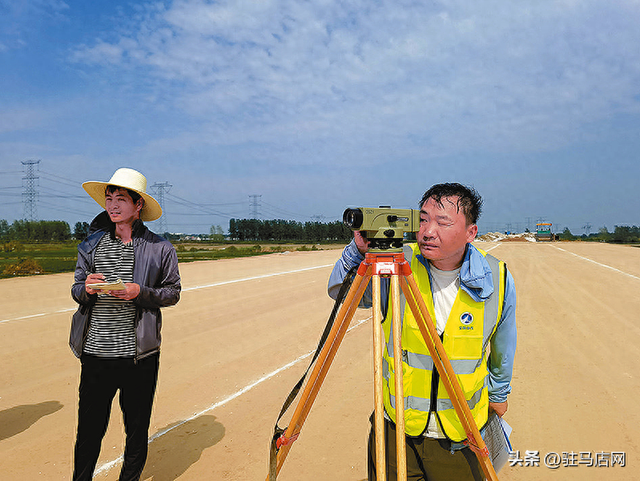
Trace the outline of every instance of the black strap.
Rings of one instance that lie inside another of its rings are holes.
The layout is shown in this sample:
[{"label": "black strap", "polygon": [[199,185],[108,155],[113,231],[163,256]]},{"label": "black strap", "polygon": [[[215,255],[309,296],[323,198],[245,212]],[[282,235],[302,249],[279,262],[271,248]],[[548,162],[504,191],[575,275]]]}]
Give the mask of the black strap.
[{"label": "black strap", "polygon": [[303,375],[293,388],[285,401],[275,424],[270,449],[269,476],[269,481],[276,481],[277,469],[277,465],[276,461],[279,448],[277,445],[278,440],[286,430],[278,426],[279,421],[288,409],[296,397],[300,390],[306,377],[317,358],[332,328],[340,306],[344,300],[353,282],[358,266],[351,269],[347,274],[343,282],[335,301],[334,306],[309,366]]}]

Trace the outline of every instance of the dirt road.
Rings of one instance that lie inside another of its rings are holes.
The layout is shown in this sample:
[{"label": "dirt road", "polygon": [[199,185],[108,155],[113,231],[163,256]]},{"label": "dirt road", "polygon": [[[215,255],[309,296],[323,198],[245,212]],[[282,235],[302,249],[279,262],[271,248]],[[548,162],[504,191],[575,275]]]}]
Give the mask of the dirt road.
[{"label": "dirt road", "polygon": [[[306,368],[333,304],[326,294],[327,277],[340,251],[320,251],[283,254],[180,265],[184,291],[179,305],[164,310],[163,344],[159,382],[151,425],[152,440],[143,479],[160,480],[260,480],[266,477],[270,434],[284,398]],[[500,480],[630,480],[638,478],[640,447],[635,435],[640,424],[638,360],[640,355],[640,249],[600,243],[477,243],[508,263],[517,285],[519,342],[507,420],[513,428],[512,442],[523,463],[500,471]],[[72,274],[0,280],[0,452],[1,480],[70,479],[76,417],[79,364],[67,346],[69,321],[75,306],[69,295]],[[336,480],[359,481],[366,478],[365,451],[369,415],[372,411],[370,310],[359,310],[343,343],[302,432],[281,472],[279,480]],[[116,480],[123,443],[121,416],[115,401],[112,420],[104,441],[96,479]],[[561,462],[555,470],[544,465],[553,459],[556,452]],[[618,453],[624,453],[626,467],[621,467]]]}]

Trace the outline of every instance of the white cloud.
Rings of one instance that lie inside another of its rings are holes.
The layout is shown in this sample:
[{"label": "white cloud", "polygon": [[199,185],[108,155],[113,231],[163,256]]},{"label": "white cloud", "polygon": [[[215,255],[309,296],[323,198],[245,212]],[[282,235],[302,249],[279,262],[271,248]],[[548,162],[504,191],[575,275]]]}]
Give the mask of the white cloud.
[{"label": "white cloud", "polygon": [[[273,156],[285,158],[306,145],[331,144],[331,148],[366,159],[386,156],[386,152],[375,152],[380,135],[392,139],[390,148],[402,148],[409,157],[425,151],[442,155],[466,149],[505,150],[511,149],[534,150],[557,148],[580,134],[580,127],[625,112],[637,113],[640,78],[640,56],[636,47],[640,43],[639,14],[636,2],[552,2],[445,1],[434,3],[354,0],[350,2],[242,1],[209,3],[203,0],[181,0],[165,7],[148,7],[140,17],[135,30],[111,42],[100,41],[75,53],[75,61],[98,62],[133,70],[152,82],[156,91],[166,90],[179,108],[201,120],[200,143],[219,145],[235,142],[275,143]],[[312,160],[324,155],[307,153]],[[294,135],[294,143],[281,141]]]},{"label": "white cloud", "polygon": [[[71,56],[71,60],[75,62],[80,62],[90,64],[121,64],[125,50],[121,44],[113,44],[98,40],[94,46],[89,47],[85,46],[75,51]],[[129,43],[125,41],[120,42],[123,44]]]}]

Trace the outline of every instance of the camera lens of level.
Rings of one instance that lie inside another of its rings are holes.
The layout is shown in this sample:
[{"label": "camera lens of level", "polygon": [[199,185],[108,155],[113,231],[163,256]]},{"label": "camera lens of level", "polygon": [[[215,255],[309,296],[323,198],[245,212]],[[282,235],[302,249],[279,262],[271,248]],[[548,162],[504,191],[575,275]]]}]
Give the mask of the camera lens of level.
[{"label": "camera lens of level", "polygon": [[361,209],[351,209],[349,208],[344,211],[343,218],[343,223],[348,227],[353,230],[358,230],[362,226],[363,220],[363,214]]}]

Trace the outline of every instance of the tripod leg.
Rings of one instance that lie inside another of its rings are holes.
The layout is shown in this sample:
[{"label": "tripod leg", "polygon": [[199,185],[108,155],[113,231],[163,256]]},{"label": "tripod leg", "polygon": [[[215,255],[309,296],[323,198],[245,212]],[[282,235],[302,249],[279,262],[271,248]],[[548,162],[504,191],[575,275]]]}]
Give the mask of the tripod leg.
[{"label": "tripod leg", "polygon": [[416,320],[434,363],[439,373],[449,397],[460,420],[469,441],[475,443],[473,450],[477,457],[486,478],[491,481],[498,481],[497,475],[489,458],[488,451],[479,431],[469,407],[464,394],[428,312],[426,305],[413,276],[409,274],[403,278],[402,287],[407,302]]},{"label": "tripod leg", "polygon": [[396,438],[397,470],[397,477],[398,481],[406,481],[407,477],[406,460],[406,449],[405,430],[404,407],[403,363],[401,342],[402,322],[400,314],[400,284],[398,275],[391,275],[391,293],[393,321],[394,372],[395,382]]},{"label": "tripod leg", "polygon": [[380,307],[380,276],[372,276],[372,283],[373,311],[373,339],[374,375],[375,433],[376,473],[376,479],[379,481],[386,481],[386,463],[384,439],[384,421],[382,359],[382,338],[381,331],[382,315]]},{"label": "tripod leg", "polygon": [[[364,275],[357,274],[324,345],[318,357],[288,426],[283,436],[284,439],[293,441],[299,434],[338,349],[371,277],[371,267],[369,266]],[[278,449],[275,472],[271,471],[267,477],[267,481],[275,481],[291,447],[291,442],[287,442]]]}]

